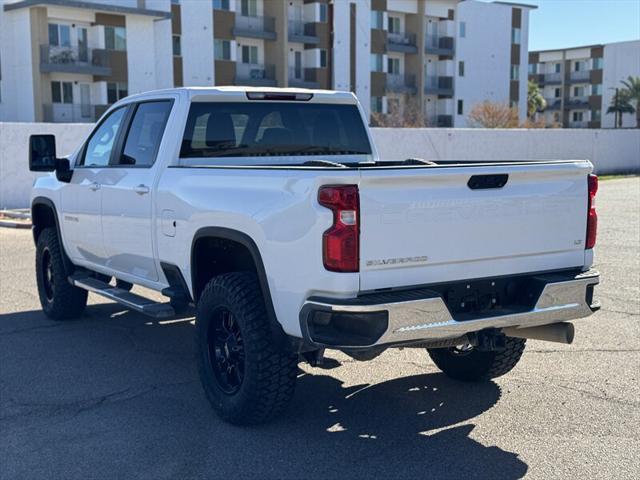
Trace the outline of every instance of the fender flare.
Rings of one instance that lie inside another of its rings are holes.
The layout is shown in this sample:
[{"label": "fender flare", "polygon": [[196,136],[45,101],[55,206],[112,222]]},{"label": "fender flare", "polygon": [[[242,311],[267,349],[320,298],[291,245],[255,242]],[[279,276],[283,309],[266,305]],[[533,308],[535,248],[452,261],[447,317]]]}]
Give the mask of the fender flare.
[{"label": "fender flare", "polygon": [[259,284],[262,292],[268,319],[273,338],[277,346],[290,351],[295,350],[293,339],[286,334],[277,319],[263,261],[259,249],[253,239],[248,235],[240,231],[222,227],[202,227],[195,232],[192,242],[190,253],[191,277],[191,285],[193,292],[193,298],[197,302],[195,289],[196,285],[196,265],[194,251],[197,241],[203,238],[218,238],[235,242],[245,247],[249,252],[252,257],[256,270]]},{"label": "fender flare", "polygon": [[34,242],[37,246],[37,228],[35,224],[33,224],[34,216],[33,214],[35,205],[43,205],[50,209],[53,213],[53,218],[60,246],[64,264],[68,272],[72,272],[76,268],[71,261],[67,254],[65,249],[57,210],[53,201],[50,198],[39,196],[33,199],[31,203],[32,229],[32,233]]}]

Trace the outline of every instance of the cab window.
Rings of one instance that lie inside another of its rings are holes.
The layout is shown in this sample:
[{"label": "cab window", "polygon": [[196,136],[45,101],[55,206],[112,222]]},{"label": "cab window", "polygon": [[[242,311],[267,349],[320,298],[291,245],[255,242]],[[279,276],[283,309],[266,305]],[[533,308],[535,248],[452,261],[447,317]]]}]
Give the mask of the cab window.
[{"label": "cab window", "polygon": [[136,109],[128,131],[127,133],[123,151],[119,158],[115,161],[115,165],[122,166],[149,167],[153,165],[164,131],[169,114],[171,110],[172,102],[168,100],[164,101],[159,101],[145,102],[138,105]]},{"label": "cab window", "polygon": [[126,110],[124,107],[111,112],[92,134],[87,144],[81,164],[86,167],[104,167],[108,166],[115,140],[122,124]]}]

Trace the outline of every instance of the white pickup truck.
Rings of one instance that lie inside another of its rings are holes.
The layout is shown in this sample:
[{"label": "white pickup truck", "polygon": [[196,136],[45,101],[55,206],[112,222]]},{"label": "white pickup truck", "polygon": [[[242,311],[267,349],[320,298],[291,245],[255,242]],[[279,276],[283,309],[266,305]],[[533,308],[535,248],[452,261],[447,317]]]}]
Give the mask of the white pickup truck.
[{"label": "white pickup truck", "polygon": [[[508,373],[520,359],[527,338],[571,343],[574,327],[565,321],[585,317],[600,307],[592,296],[600,275],[591,269],[597,222],[595,203],[597,180],[588,161],[472,162],[387,161],[380,159],[356,98],[348,92],[223,87],[174,89],[130,96],[112,106],[73,155],[57,159],[53,135],[33,135],[30,140],[30,170],[54,172],[36,180],[31,201],[38,291],[43,310],[49,317],[60,320],[81,316],[90,290],[157,319],[186,314],[195,305],[197,355],[202,385],[211,404],[222,418],[237,425],[264,422],[283,410],[293,395],[299,360],[321,365],[325,348],[340,350],[359,360],[369,360],[390,347],[424,348],[442,371],[458,380],[486,380]],[[171,300],[162,304],[129,291],[136,284],[162,293]]]}]

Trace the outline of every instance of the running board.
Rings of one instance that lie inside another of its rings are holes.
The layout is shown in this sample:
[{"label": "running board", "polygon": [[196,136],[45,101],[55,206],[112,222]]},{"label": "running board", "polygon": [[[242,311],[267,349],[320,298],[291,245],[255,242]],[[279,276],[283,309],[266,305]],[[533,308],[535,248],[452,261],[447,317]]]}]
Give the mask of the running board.
[{"label": "running board", "polygon": [[147,298],[116,287],[92,277],[84,276],[72,276],[68,278],[72,284],[78,287],[97,294],[109,299],[115,301],[128,308],[157,319],[164,319],[177,315],[169,303],[159,303]]}]

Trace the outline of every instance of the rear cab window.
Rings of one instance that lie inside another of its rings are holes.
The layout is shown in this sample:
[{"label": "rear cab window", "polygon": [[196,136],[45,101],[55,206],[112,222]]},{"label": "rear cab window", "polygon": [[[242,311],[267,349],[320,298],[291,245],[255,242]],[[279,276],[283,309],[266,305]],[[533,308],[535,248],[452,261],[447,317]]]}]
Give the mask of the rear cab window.
[{"label": "rear cab window", "polygon": [[243,102],[195,102],[191,104],[180,151],[181,162],[186,165],[207,163],[212,165],[228,163],[231,158],[247,159],[251,157],[260,157],[259,163],[288,163],[301,164],[301,159],[287,159],[283,162],[273,162],[274,157],[320,156],[334,160],[336,156],[371,156],[372,150],[364,123],[356,105],[347,104],[259,101]]}]

